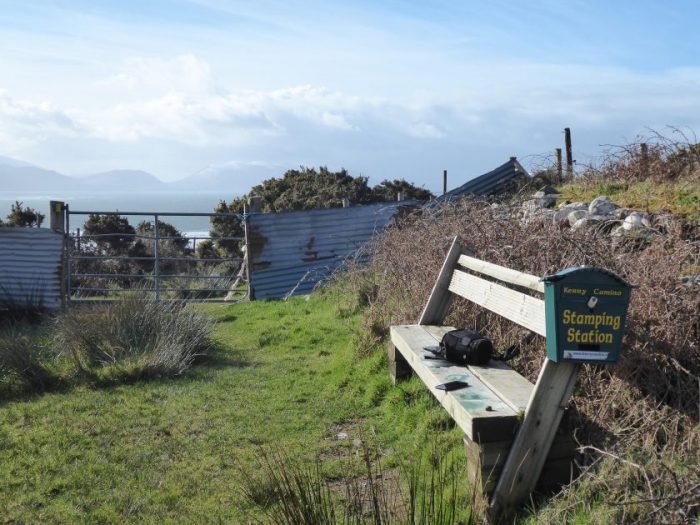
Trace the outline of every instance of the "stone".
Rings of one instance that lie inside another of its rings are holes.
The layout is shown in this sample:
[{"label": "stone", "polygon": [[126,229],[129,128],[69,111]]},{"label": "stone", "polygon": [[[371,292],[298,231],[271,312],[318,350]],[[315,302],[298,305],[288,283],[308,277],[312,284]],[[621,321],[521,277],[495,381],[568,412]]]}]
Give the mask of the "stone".
[{"label": "stone", "polygon": [[569,215],[574,211],[586,211],[587,214],[588,205],[584,203],[570,203],[559,207],[559,209],[555,212],[554,217],[554,223],[561,225],[567,225]]},{"label": "stone", "polygon": [[634,210],[627,208],[622,208],[622,207],[615,210],[611,213],[611,216],[618,220],[622,220],[626,218],[629,214],[630,214],[635,211]]},{"label": "stone", "polygon": [[588,210],[588,208],[589,204],[584,202],[577,201],[572,203],[564,202],[559,205],[559,209],[569,209],[573,210],[582,209]]},{"label": "stone", "polygon": [[335,437],[338,440],[344,440],[348,439],[348,434],[345,432],[340,432],[336,434]]},{"label": "stone", "polygon": [[592,215],[610,215],[617,209],[621,207],[611,201],[609,197],[605,196],[599,196],[594,199],[589,205],[588,211]]},{"label": "stone", "polygon": [[622,225],[624,229],[628,231],[651,227],[651,223],[649,219],[648,214],[641,212],[632,212],[625,218]]},{"label": "stone", "polygon": [[567,218],[570,226],[573,227],[578,221],[583,219],[588,216],[588,212],[585,210],[575,210],[568,213]]}]

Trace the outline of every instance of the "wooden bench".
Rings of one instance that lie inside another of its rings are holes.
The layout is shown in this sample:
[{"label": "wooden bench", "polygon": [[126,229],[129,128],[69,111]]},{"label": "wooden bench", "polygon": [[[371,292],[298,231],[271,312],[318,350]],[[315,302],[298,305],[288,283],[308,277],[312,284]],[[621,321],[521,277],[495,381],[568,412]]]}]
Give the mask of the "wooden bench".
[{"label": "wooden bench", "polygon": [[[443,360],[428,359],[432,354],[425,347],[437,347],[444,333],[454,327],[441,326],[453,296],[458,295],[504,317],[526,329],[541,335],[546,336],[544,300],[513,288],[518,287],[543,294],[544,286],[540,278],[476,259],[465,253],[455,237],[418,324],[391,326],[388,351],[390,371],[394,382],[407,378],[412,371],[416,373],[463,431],[471,480],[491,496],[492,510],[497,513],[508,513],[528,497],[540,479],[540,486],[560,485],[571,480],[575,444],[570,432],[557,432],[577,376],[579,366],[571,363],[555,363],[546,359],[536,386],[501,361],[491,360],[487,366],[459,366]],[[448,392],[434,388],[439,384],[455,380],[467,382],[468,387]]]}]

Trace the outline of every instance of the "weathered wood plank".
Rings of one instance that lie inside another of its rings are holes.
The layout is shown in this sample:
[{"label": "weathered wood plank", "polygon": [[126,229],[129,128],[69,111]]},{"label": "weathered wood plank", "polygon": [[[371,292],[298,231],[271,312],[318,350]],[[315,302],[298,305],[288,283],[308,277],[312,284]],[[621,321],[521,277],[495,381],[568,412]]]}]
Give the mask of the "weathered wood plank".
[{"label": "weathered wood plank", "polygon": [[448,289],[452,275],[453,270],[457,267],[457,261],[462,252],[462,247],[458,237],[456,236],[453,241],[425,307],[419,319],[418,324],[441,324],[445,316],[452,299]]},{"label": "weathered wood plank", "polygon": [[[534,388],[533,384],[502,361],[491,360],[486,366],[469,365],[467,368],[492,390],[517,413],[524,413]],[[425,325],[425,329],[436,339],[436,345],[441,340],[444,333],[455,328],[446,326]]]},{"label": "weathered wood plank", "polygon": [[455,269],[449,286],[449,290],[530,330],[546,337],[545,314],[544,301],[524,294],[501,285],[483,279]]},{"label": "weathered wood plank", "polygon": [[[418,325],[391,326],[391,341],[406,359],[413,369],[466,435],[471,439],[482,443],[512,439],[518,422],[516,412],[504,402],[488,387],[466,368],[441,360],[424,359],[429,352],[421,350],[427,346],[435,346],[435,338]],[[451,381],[463,381],[471,385],[466,388],[450,392],[435,389],[436,385]]]},{"label": "weathered wood plank", "polygon": [[511,515],[516,507],[528,498],[536,484],[555,436],[553,429],[557,429],[575,384],[580,367],[578,363],[556,362],[545,359],[531,399],[525,413],[525,417],[514,441],[493,495],[491,512],[496,521],[502,517]]},{"label": "weathered wood plank", "polygon": [[459,265],[470,270],[486,275],[507,283],[524,287],[544,294],[544,283],[540,281],[539,277],[481,260],[475,258],[468,255],[461,255],[458,260]]},{"label": "weathered wood plank", "polygon": [[412,370],[409,364],[401,354],[401,353],[397,351],[393,343],[390,340],[387,345],[387,350],[389,371],[393,384],[395,385],[398,383],[411,377]]}]

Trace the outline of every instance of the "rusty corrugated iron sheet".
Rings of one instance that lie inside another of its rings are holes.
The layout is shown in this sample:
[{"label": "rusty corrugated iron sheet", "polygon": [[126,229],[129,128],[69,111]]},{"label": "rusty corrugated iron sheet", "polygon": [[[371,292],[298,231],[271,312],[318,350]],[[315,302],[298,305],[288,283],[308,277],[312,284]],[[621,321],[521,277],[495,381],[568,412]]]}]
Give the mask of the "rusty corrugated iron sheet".
[{"label": "rusty corrugated iron sheet", "polygon": [[398,203],[387,203],[362,206],[280,213],[258,213],[250,215],[246,235],[247,248],[250,267],[250,285],[256,299],[284,297],[290,295],[309,293],[316,284],[325,280],[348,259],[355,256],[358,250],[377,232],[382,230],[400,210],[417,204],[411,200]]},{"label": "rusty corrugated iron sheet", "polygon": [[14,305],[55,309],[61,306],[62,298],[62,270],[63,234],[47,229],[39,228],[0,227],[0,307]]},{"label": "rusty corrugated iron sheet", "polygon": [[524,177],[529,177],[528,173],[517,160],[514,156],[509,161],[489,172],[479,176],[452,190],[437,198],[437,201],[447,201],[470,195],[485,196],[495,195],[509,190],[515,185]]}]

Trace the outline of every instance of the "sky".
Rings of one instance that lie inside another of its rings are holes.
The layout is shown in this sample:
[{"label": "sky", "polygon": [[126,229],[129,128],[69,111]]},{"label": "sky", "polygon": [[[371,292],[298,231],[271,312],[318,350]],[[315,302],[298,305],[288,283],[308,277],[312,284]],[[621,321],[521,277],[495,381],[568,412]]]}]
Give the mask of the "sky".
[{"label": "sky", "polygon": [[700,1],[549,1],[345,1],[331,2],[260,0],[253,2],[213,0],[70,1],[0,0],[0,154],[74,175],[117,169],[143,169],[166,181],[177,180],[209,166],[268,165],[285,169],[301,166],[343,167],[376,183],[385,178],[406,178],[437,192],[445,168],[455,186],[516,156],[533,169],[551,157],[555,147],[563,147],[563,128],[571,127],[575,158],[580,165],[600,156],[606,145],[625,144],[653,130],[668,133],[672,125],[692,137],[700,128]]}]

